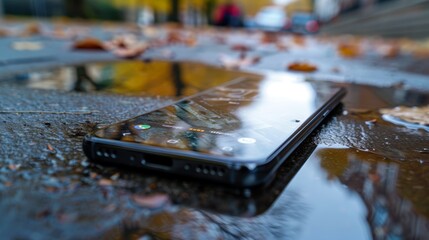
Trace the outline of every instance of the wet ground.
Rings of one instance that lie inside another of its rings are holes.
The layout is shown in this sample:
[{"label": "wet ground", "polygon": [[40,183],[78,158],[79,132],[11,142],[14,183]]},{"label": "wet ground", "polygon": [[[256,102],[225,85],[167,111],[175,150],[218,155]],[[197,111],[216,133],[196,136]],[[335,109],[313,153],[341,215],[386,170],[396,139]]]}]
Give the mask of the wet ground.
[{"label": "wet ground", "polygon": [[[178,95],[188,95],[216,84],[207,76],[225,76],[218,79],[222,82],[235,74],[196,64],[187,63],[175,64],[140,61],[136,64],[129,61],[116,70],[118,74],[131,72],[130,68],[146,66],[136,77],[130,76],[115,89],[115,78],[101,78],[100,64],[85,69],[95,85],[85,77],[78,85],[77,73],[82,73],[82,68],[73,67],[33,74],[24,74],[23,66],[15,65],[1,68],[2,77],[0,89],[0,214],[0,233],[4,239],[170,239],[234,239],[238,238],[257,239],[316,239],[321,237],[329,239],[425,239],[429,232],[429,132],[424,128],[410,128],[387,121],[380,115],[379,109],[400,106],[424,106],[429,104],[429,94],[426,87],[428,78],[422,75],[399,85],[387,80],[378,86],[368,86],[366,80],[359,84],[328,77],[327,74],[314,75],[285,73],[282,67],[282,77],[287,81],[308,80],[317,88],[322,88],[328,84],[340,85],[348,88],[348,94],[339,108],[295,151],[282,167],[272,183],[255,189],[238,189],[215,184],[139,171],[134,169],[113,167],[90,163],[84,155],[81,147],[83,136],[92,129],[138,115],[169,103]],[[271,61],[276,55],[271,55],[249,69],[256,71],[267,68],[280,70],[280,61]],[[164,75],[168,91],[162,92],[153,84],[151,70]],[[202,81],[174,81],[174,73],[179,68],[183,74]],[[45,80],[58,75],[67,76],[60,81]],[[382,70],[370,70],[376,76],[385,77]],[[38,70],[58,63],[37,66]],[[187,55],[206,60],[202,55]],[[139,89],[143,89],[129,94],[129,89]],[[51,90],[39,89],[50,85]],[[153,91],[145,91],[148,85]],[[207,57],[212,50],[206,50]],[[176,86],[183,86],[179,92]],[[353,63],[345,63],[344,68]]]}]

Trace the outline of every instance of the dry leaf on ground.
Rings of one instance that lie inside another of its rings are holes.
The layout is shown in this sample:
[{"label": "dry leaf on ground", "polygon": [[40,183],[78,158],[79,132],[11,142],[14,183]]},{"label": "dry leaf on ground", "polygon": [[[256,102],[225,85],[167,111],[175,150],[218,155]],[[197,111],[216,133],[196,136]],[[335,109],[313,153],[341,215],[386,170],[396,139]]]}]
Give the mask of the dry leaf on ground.
[{"label": "dry leaf on ground", "polygon": [[301,46],[305,46],[306,42],[306,41],[305,37],[304,37],[300,35],[294,35],[293,37],[293,41],[296,45]]},{"label": "dry leaf on ground", "polygon": [[14,50],[21,51],[37,51],[42,49],[43,48],[43,44],[40,42],[22,41],[17,41],[19,42],[14,42],[12,43],[12,47]]},{"label": "dry leaf on ground", "polygon": [[391,59],[396,57],[400,54],[400,50],[399,46],[391,44],[383,44],[376,47],[376,49],[377,53],[381,55],[384,58]]},{"label": "dry leaf on ground", "polygon": [[314,65],[309,63],[303,62],[295,62],[289,65],[288,66],[288,70],[292,71],[307,72],[312,72],[317,71],[317,67]]},{"label": "dry leaf on ground", "polygon": [[10,32],[6,29],[0,29],[0,37],[6,37],[10,35]]},{"label": "dry leaf on ground", "polygon": [[278,33],[274,32],[264,32],[261,39],[261,43],[264,44],[270,44],[277,43],[279,39],[279,37]]},{"label": "dry leaf on ground", "polygon": [[42,31],[40,25],[37,23],[29,23],[21,33],[20,35],[23,37],[28,37],[36,35],[38,35],[42,34]]},{"label": "dry leaf on ground", "polygon": [[361,50],[359,45],[358,44],[340,43],[337,48],[339,55],[345,58],[355,58],[361,55]]},{"label": "dry leaf on ground", "polygon": [[82,50],[105,50],[105,46],[103,42],[100,40],[95,38],[89,37],[75,41],[73,45],[73,49]]},{"label": "dry leaf on ground", "polygon": [[243,44],[236,44],[232,46],[231,45],[231,50],[236,51],[244,52],[251,51],[251,47],[247,45]]},{"label": "dry leaf on ground", "polygon": [[135,35],[119,35],[121,36],[116,36],[115,38],[108,42],[106,42],[104,46],[109,50],[113,52],[116,56],[123,58],[136,58],[140,56],[142,54],[148,49],[148,45],[144,42],[139,41]]},{"label": "dry leaf on ground", "polygon": [[406,107],[402,106],[396,107],[392,109],[382,109],[381,108],[380,113],[391,116],[410,123],[429,126],[429,105],[421,107]]},{"label": "dry leaf on ground", "polygon": [[167,35],[166,40],[167,44],[183,44],[191,47],[196,45],[198,42],[196,36],[192,34],[188,34],[176,31],[170,31]]},{"label": "dry leaf on ground", "polygon": [[258,56],[247,56],[247,55],[243,53],[237,58],[232,57],[224,55],[222,55],[219,59],[223,67],[230,69],[237,69],[255,64],[259,62],[260,61],[260,57]]}]

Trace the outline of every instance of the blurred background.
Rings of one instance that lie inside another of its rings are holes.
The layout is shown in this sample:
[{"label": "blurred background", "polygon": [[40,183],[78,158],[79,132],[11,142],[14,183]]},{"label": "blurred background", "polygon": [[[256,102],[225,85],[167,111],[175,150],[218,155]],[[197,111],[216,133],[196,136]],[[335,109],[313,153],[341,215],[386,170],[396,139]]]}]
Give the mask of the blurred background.
[{"label": "blurred background", "polygon": [[23,18],[34,17],[41,18],[97,20],[134,22],[140,25],[145,25],[175,22],[190,26],[199,26],[212,25],[263,29],[278,31],[286,31],[302,33],[311,33],[324,32],[332,34],[359,34],[392,37],[425,38],[429,36],[429,0],[261,0],[255,1],[233,0],[95,0],[0,0],[0,18]]}]

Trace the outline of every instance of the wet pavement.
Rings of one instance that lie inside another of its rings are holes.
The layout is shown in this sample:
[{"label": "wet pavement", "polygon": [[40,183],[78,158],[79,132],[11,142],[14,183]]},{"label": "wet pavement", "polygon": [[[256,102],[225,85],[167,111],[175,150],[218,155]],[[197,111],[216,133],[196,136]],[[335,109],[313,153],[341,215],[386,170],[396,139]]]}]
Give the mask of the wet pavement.
[{"label": "wet pavement", "polygon": [[[0,233],[4,239],[168,239],[172,238],[181,239],[317,239],[321,237],[328,239],[425,239],[429,232],[429,132],[423,128],[409,128],[386,121],[379,109],[400,106],[425,106],[429,104],[428,77],[395,70],[395,77],[386,77],[388,70],[365,66],[363,73],[352,74],[353,66],[361,66],[358,60],[342,60],[337,56],[316,66],[320,69],[317,73],[286,73],[284,66],[293,55],[272,50],[260,49],[248,54],[264,55],[259,63],[245,68],[254,72],[277,75],[287,81],[310,81],[315,88],[323,88],[330,84],[344,86],[349,90],[342,104],[288,159],[271,184],[252,189],[240,189],[132,169],[100,165],[89,162],[82,152],[82,139],[86,133],[99,127],[135,116],[168,104],[179,95],[189,95],[215,85],[224,81],[239,74],[194,63],[179,63],[179,69],[186,79],[199,79],[199,81],[185,81],[178,85],[185,87],[180,91],[175,90],[174,74],[178,64],[154,61],[127,62],[116,68],[98,63],[84,69],[96,85],[85,79],[78,84],[77,72],[82,73],[82,62],[110,61],[116,58],[108,53],[75,53],[76,57],[49,62],[1,66],[0,103]],[[228,46],[220,45],[212,49],[203,45],[193,48],[170,45],[168,51],[174,51],[175,59],[187,58],[219,64],[217,56],[221,49],[232,57],[235,53]],[[158,56],[165,59],[165,52],[155,50],[142,56],[142,60]],[[168,79],[166,88],[157,89],[158,78]],[[116,84],[114,80],[130,72],[135,72],[123,80]],[[59,70],[54,67],[76,62],[73,66]],[[331,72],[330,67],[342,68],[341,74]],[[343,71],[349,71],[355,78],[350,79]],[[28,69],[37,69],[37,73],[28,74]],[[264,71],[268,69],[281,70],[281,73]],[[367,75],[380,81],[366,79]]]}]

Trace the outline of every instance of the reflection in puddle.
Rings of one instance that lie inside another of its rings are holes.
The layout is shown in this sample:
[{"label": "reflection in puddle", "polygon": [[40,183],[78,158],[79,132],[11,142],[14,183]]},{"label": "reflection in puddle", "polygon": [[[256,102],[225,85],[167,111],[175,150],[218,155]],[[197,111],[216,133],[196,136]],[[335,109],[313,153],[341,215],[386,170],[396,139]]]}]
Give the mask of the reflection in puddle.
[{"label": "reflection in puddle", "polygon": [[366,219],[371,230],[372,237],[376,239],[424,239],[429,231],[429,210],[427,202],[429,179],[427,173],[429,167],[415,162],[396,163],[374,154],[351,149],[323,148],[316,152],[318,158],[320,158],[320,165],[327,174],[327,180],[330,181],[336,180],[348,187],[348,189],[358,194],[364,205],[367,211],[366,215]]},{"label": "reflection in puddle", "polygon": [[240,76],[248,76],[251,74],[240,73],[197,63],[187,62],[143,61],[123,61],[121,62],[111,62],[95,63],[57,68],[48,70],[17,74],[11,77],[2,77],[10,83],[23,85],[31,88],[52,89],[68,91],[104,91],[127,95],[177,96],[188,96],[232,80]]}]

